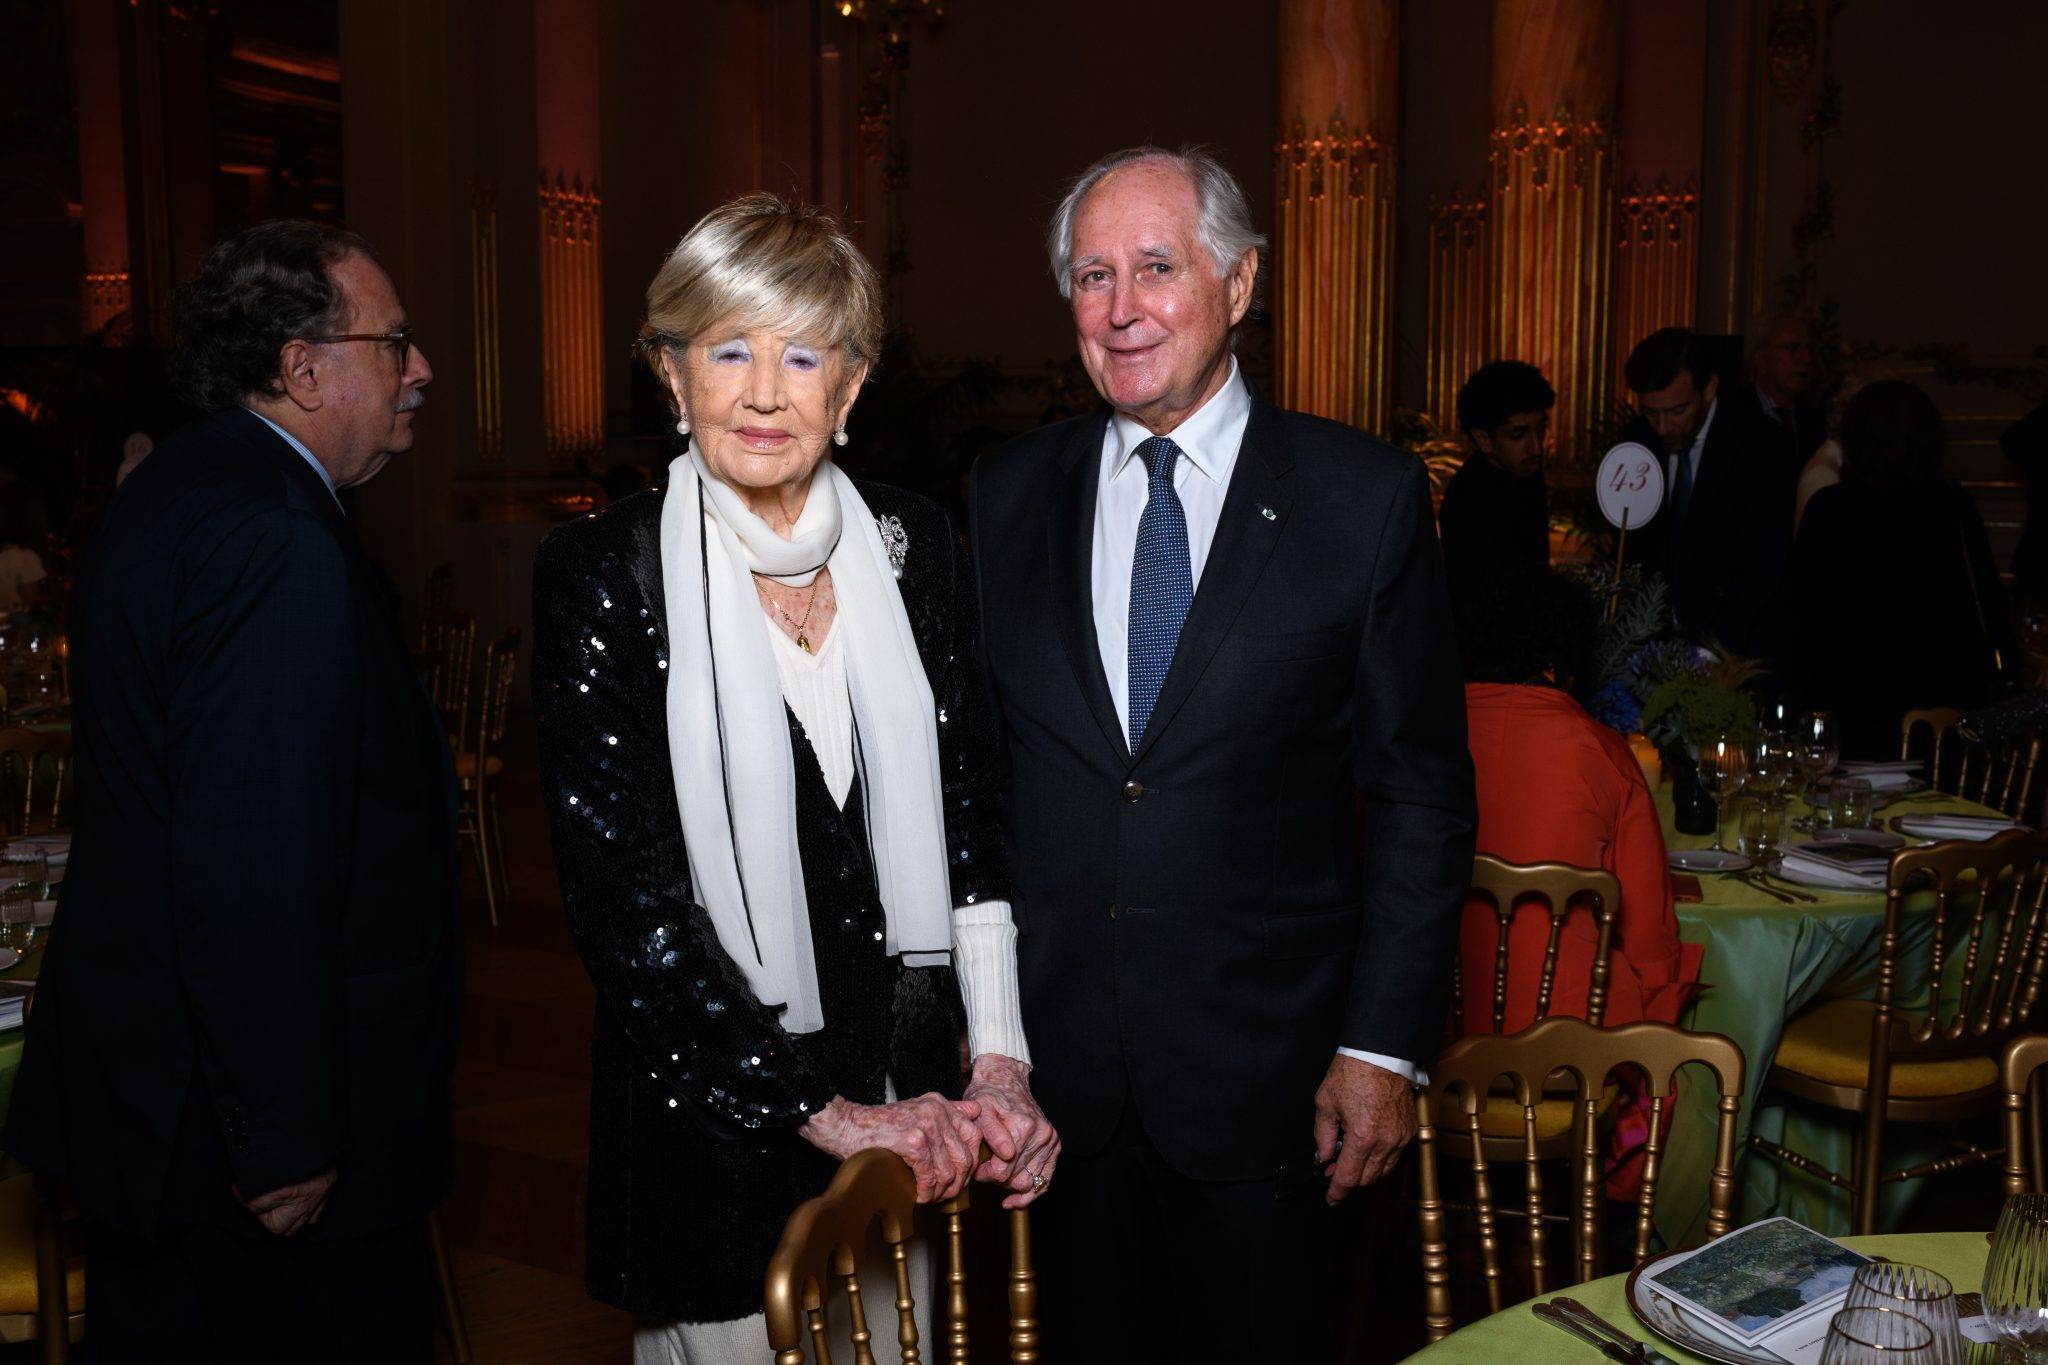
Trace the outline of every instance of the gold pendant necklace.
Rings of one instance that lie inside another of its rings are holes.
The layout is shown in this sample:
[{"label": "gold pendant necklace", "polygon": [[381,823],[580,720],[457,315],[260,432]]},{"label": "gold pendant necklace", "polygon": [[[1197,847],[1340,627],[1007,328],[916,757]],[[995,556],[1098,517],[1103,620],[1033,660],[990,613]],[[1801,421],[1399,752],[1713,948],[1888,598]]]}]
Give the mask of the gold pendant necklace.
[{"label": "gold pendant necklace", "polygon": [[814,586],[801,622],[791,616],[773,596],[768,599],[770,604],[795,631],[794,641],[801,650],[807,654],[813,653],[812,646],[808,639],[806,631],[808,622],[814,610],[819,594]]}]

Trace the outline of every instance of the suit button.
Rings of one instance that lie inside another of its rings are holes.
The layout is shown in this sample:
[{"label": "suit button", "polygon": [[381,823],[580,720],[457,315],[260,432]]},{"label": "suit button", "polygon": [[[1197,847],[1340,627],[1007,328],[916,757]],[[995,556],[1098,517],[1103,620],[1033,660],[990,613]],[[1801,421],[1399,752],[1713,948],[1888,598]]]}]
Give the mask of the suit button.
[{"label": "suit button", "polygon": [[1108,916],[1111,920],[1115,920],[1117,916],[1117,907],[1112,903],[1108,909]]},{"label": "suit button", "polygon": [[1141,799],[1145,790],[1142,784],[1132,779],[1123,784],[1121,791],[1122,798],[1127,802],[1134,803]]}]

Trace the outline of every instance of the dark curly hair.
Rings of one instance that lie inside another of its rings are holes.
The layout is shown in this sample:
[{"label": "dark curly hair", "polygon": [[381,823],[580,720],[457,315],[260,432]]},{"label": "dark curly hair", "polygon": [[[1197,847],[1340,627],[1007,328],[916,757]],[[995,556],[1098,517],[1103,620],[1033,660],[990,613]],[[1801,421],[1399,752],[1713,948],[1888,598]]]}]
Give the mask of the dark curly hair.
[{"label": "dark curly hair", "polygon": [[294,338],[346,330],[349,304],[330,269],[352,252],[375,258],[369,244],[355,232],[309,221],[281,219],[263,222],[213,246],[196,275],[173,293],[173,372],[180,393],[205,412],[239,406],[252,392],[273,396],[283,392],[278,378],[279,350]]},{"label": "dark curly hair", "polygon": [[1512,360],[1495,360],[1476,369],[1460,388],[1456,401],[1456,413],[1459,427],[1466,432],[1492,432],[1514,414],[1552,410],[1557,398],[1554,389],[1535,366]]},{"label": "dark curly hair", "polygon": [[1598,609],[1592,594],[1583,584],[1550,568],[1508,570],[1460,595],[1456,604],[1457,633],[1467,681],[1530,685],[1552,684],[1575,695],[1596,682],[1593,673],[1599,635]]}]

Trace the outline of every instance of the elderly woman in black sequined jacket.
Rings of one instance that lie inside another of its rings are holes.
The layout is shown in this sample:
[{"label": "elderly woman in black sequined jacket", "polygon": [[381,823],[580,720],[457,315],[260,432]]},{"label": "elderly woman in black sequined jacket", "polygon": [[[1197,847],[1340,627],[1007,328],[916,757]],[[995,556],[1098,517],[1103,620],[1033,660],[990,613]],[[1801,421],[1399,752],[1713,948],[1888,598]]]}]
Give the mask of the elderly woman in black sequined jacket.
[{"label": "elderly woman in black sequined jacket", "polygon": [[588,1283],[594,1296],[645,1316],[635,1359],[663,1363],[766,1358],[759,1313],[764,1268],[786,1218],[854,1151],[881,1145],[905,1158],[925,1200],[949,1197],[975,1177],[1003,1184],[1007,1206],[1028,1204],[1048,1183],[1060,1148],[1029,1092],[1006,864],[996,818],[993,738],[978,681],[975,588],[949,519],[924,498],[847,478],[828,458],[877,349],[881,296],[872,269],[829,217],[754,195],[712,212],[683,239],[650,286],[642,348],[675,397],[686,446],[659,487],[553,532],[536,560],[534,614],[543,778],[568,918],[597,990],[590,1167]]}]

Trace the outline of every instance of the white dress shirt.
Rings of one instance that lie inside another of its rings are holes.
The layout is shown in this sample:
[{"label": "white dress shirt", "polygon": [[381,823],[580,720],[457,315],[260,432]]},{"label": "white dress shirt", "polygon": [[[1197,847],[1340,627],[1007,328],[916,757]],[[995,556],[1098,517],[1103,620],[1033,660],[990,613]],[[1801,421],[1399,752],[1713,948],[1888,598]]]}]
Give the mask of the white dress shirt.
[{"label": "white dress shirt", "polygon": [[341,507],[333,482],[332,476],[307,447],[287,430],[260,412],[253,409],[244,409],[255,415],[291,446],[319,476],[323,484],[335,500],[337,507]]},{"label": "white dress shirt", "polygon": [[[1092,541],[1091,593],[1099,655],[1122,732],[1128,733],[1128,623],[1131,581],[1139,522],[1148,499],[1148,471],[1136,447],[1155,434],[1120,412],[1108,424],[1103,440]],[[1199,588],[1251,412],[1251,398],[1232,356],[1229,376],[1216,394],[1168,435],[1180,452],[1172,479],[1187,525],[1192,583]],[[1412,1062],[1342,1046],[1338,1051],[1426,1086],[1427,1078]]]}]

